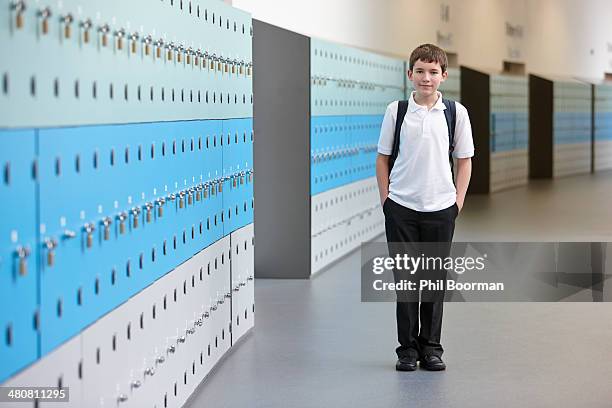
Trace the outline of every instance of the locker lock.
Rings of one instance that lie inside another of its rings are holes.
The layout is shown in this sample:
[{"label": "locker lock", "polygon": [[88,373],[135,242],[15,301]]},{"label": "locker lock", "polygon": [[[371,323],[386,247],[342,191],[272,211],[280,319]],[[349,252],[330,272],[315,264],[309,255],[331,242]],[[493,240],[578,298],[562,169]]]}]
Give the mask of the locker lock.
[{"label": "locker lock", "polygon": [[152,210],[154,206],[153,203],[149,202],[145,204],[146,216],[146,222],[149,223],[151,222],[152,218]]},{"label": "locker lock", "polygon": [[193,203],[194,188],[189,188],[187,193],[188,201],[188,205],[192,205]]},{"label": "locker lock", "polygon": [[195,329],[193,326],[192,328],[186,329],[186,334],[191,335],[195,334]]},{"label": "locker lock", "polygon": [[123,28],[114,32],[114,36],[116,37],[116,44],[117,50],[122,50],[123,48],[123,40],[125,37],[126,33],[124,29]]},{"label": "locker lock", "polygon": [[209,190],[209,186],[210,186],[208,182],[205,182],[203,186],[203,198],[206,199],[208,198]]},{"label": "locker lock", "polygon": [[213,303],[213,304],[210,308],[211,313],[212,311],[216,311],[218,307],[217,304],[218,303]]},{"label": "locker lock", "polygon": [[146,376],[151,376],[155,375],[155,369],[152,367],[148,367],[150,368],[145,369],[144,374]]},{"label": "locker lock", "polygon": [[186,337],[184,336],[179,337],[177,338],[177,342],[182,344],[186,342]]},{"label": "locker lock", "polygon": [[159,198],[156,200],[157,210],[157,215],[159,218],[163,217],[163,207],[165,203],[165,198]]},{"label": "locker lock", "polygon": [[198,50],[194,52],[194,65],[197,67],[201,66],[200,65],[200,61],[203,57],[203,53],[199,48]]},{"label": "locker lock", "polygon": [[82,31],[83,40],[84,44],[89,42],[90,28],[91,29],[93,25],[92,20],[88,19],[80,22],[80,27]]},{"label": "locker lock", "polygon": [[124,394],[120,394],[117,398],[118,403],[122,403],[127,401],[128,400],[128,396]]},{"label": "locker lock", "polygon": [[251,76],[252,74],[252,69],[253,65],[252,62],[249,62],[247,65],[247,76]]},{"label": "locker lock", "polygon": [[95,230],[95,225],[92,223],[86,223],[83,228],[86,235],[86,246],[87,248],[91,248],[93,244],[93,233]]},{"label": "locker lock", "polygon": [[202,68],[207,68],[207,64],[210,65],[210,61],[209,61],[211,57],[210,56],[207,51],[205,51],[202,57]]},{"label": "locker lock", "polygon": [[23,28],[24,22],[23,15],[26,9],[26,5],[25,1],[21,0],[19,1],[13,1],[11,4],[11,9],[15,14],[15,25],[16,29],[20,29]]},{"label": "locker lock", "polygon": [[60,22],[63,24],[64,28],[64,37],[68,40],[71,36],[71,24],[73,23],[74,19],[72,15],[73,14],[68,13],[60,18]]},{"label": "locker lock", "polygon": [[184,208],[185,204],[185,193],[184,191],[180,191],[179,194],[179,208]]},{"label": "locker lock", "polygon": [[179,44],[176,48],[177,54],[177,61],[178,63],[182,63],[182,56],[184,52],[184,48],[183,46]]},{"label": "locker lock", "polygon": [[66,229],[63,233],[63,238],[66,239],[72,239],[76,237],[76,233],[75,231]]},{"label": "locker lock", "polygon": [[254,279],[254,277],[255,276],[251,275],[246,279],[249,281],[253,281]]},{"label": "locker lock", "polygon": [[241,185],[245,183],[245,177],[246,173],[245,171],[241,171],[240,174],[240,183]]},{"label": "locker lock", "polygon": [[225,300],[223,296],[222,296],[217,300],[216,304],[217,302],[217,305],[221,305],[224,304]]},{"label": "locker lock", "polygon": [[156,358],[156,362],[157,364],[161,364],[165,363],[165,358],[164,356],[160,356]]},{"label": "locker lock", "polygon": [[141,381],[137,380],[136,380],[131,383],[131,387],[132,389],[136,389],[140,388],[142,384]]},{"label": "locker lock", "polygon": [[171,354],[175,353],[176,349],[176,346],[175,345],[171,345],[167,348],[167,352],[170,354]]},{"label": "locker lock", "polygon": [[245,65],[244,61],[240,61],[239,66],[239,74],[242,75],[244,74],[244,69]]},{"label": "locker lock", "polygon": [[191,47],[189,47],[186,51],[186,63],[187,65],[191,65],[192,57],[193,55],[194,57],[195,53]]},{"label": "locker lock", "polygon": [[47,250],[47,265],[49,266],[53,266],[54,264],[55,255],[54,252],[58,244],[57,240],[53,238],[46,238],[44,242]]},{"label": "locker lock", "polygon": [[213,53],[210,57],[209,59],[210,61],[209,66],[211,70],[214,70],[216,68],[218,60],[217,55]]},{"label": "locker lock", "polygon": [[151,51],[152,37],[149,35],[142,39],[142,41],[144,45],[144,52],[146,56],[150,55]]},{"label": "locker lock", "polygon": [[232,187],[237,187],[237,179],[238,179],[236,175],[231,175],[230,177],[232,180]]},{"label": "locker lock", "polygon": [[128,217],[128,214],[125,212],[121,212],[121,213],[117,215],[117,219],[119,222],[119,232],[120,234],[124,234],[125,232],[125,222]]},{"label": "locker lock", "polygon": [[208,318],[210,317],[210,313],[207,311],[206,311],[202,314],[203,318]]},{"label": "locker lock", "polygon": [[173,52],[175,48],[174,44],[172,42],[168,44],[167,44],[165,48],[166,48],[167,59],[168,61],[172,61],[173,59]]},{"label": "locker lock", "polygon": [[41,20],[41,31],[43,35],[47,34],[49,30],[49,19],[52,15],[51,9],[49,7],[45,7],[45,8],[38,10],[37,15]]},{"label": "locker lock", "polygon": [[225,73],[229,73],[229,68],[230,60],[228,59],[224,59],[223,62],[224,67],[224,71]]},{"label": "locker lock", "polygon": [[102,219],[101,223],[103,227],[103,238],[105,241],[110,239],[110,225],[112,224],[112,220],[110,217],[106,217]]},{"label": "locker lock", "polygon": [[217,60],[217,69],[220,73],[223,69],[224,61],[225,61],[221,55]]},{"label": "locker lock", "polygon": [[196,326],[201,327],[203,325],[203,321],[201,317],[200,319],[197,319],[194,323]]},{"label": "locker lock", "polygon": [[162,50],[164,46],[164,41],[161,39],[157,40],[154,44],[156,48],[156,58],[161,58],[162,56]]},{"label": "locker lock", "polygon": [[139,224],[139,216],[141,212],[141,209],[138,207],[133,207],[131,210],[132,218],[132,222],[133,228],[138,228]]},{"label": "locker lock", "polygon": [[101,37],[101,43],[102,47],[106,47],[108,43],[108,38],[107,38],[109,31],[110,33],[110,28],[108,24],[104,24],[98,28],[98,31]]},{"label": "locker lock", "polygon": [[230,299],[232,296],[231,292],[229,292],[225,294],[225,298],[226,298]]},{"label": "locker lock", "polygon": [[219,194],[221,192],[223,192],[223,185],[224,181],[228,179],[228,177],[222,177],[217,184]]},{"label": "locker lock", "polygon": [[195,187],[195,197],[196,201],[201,201],[202,189],[203,189],[202,184],[199,184],[199,185]]},{"label": "locker lock", "polygon": [[16,249],[16,254],[18,258],[18,267],[19,275],[23,276],[27,275],[27,258],[30,256],[31,252],[30,248],[27,246],[18,246]]},{"label": "locker lock", "polygon": [[236,66],[238,63],[238,62],[235,58],[233,61],[232,59],[231,66],[231,72],[232,74],[236,74]]},{"label": "locker lock", "polygon": [[246,282],[240,282],[239,285],[241,287],[245,287],[246,286]]},{"label": "locker lock", "polygon": [[234,292],[238,292],[240,290],[240,286],[239,284],[237,285],[233,288]]},{"label": "locker lock", "polygon": [[130,35],[131,47],[131,52],[132,54],[136,54],[137,50],[137,46],[139,37],[139,33],[135,32]]}]

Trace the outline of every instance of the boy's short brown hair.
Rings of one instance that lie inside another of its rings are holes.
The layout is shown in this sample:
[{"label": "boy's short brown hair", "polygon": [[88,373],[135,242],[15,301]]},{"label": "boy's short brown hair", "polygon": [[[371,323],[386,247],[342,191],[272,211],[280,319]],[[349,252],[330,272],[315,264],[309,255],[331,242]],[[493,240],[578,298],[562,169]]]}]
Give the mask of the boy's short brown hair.
[{"label": "boy's short brown hair", "polygon": [[448,60],[445,51],[435,45],[431,44],[422,44],[413,50],[410,56],[409,63],[409,68],[412,72],[415,62],[419,60],[430,63],[435,62],[439,63],[441,67],[442,72],[446,72],[448,64]]}]

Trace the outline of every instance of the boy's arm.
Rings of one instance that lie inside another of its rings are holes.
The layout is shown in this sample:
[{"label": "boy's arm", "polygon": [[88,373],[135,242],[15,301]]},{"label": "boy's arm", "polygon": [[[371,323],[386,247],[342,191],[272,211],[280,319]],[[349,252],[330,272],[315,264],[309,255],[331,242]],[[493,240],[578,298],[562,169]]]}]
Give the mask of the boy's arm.
[{"label": "boy's arm", "polygon": [[465,197],[470,180],[471,176],[472,167],[471,158],[458,158],[457,161],[457,169],[458,167],[456,182],[457,197],[456,200],[460,212],[464,203]]},{"label": "boy's arm", "polygon": [[381,206],[383,205],[388,195],[389,191],[389,162],[390,156],[379,153],[378,152],[376,162],[376,175],[380,197]]}]

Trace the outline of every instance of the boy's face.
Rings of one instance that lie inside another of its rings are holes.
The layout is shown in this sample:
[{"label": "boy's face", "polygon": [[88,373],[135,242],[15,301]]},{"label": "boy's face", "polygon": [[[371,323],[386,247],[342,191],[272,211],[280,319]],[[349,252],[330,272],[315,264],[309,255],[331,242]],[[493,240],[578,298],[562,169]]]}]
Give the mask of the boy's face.
[{"label": "boy's face", "polygon": [[425,62],[421,60],[417,60],[414,65],[412,71],[408,70],[408,75],[409,79],[413,84],[415,91],[422,97],[428,97],[436,93],[441,82],[443,82],[447,77],[447,72],[443,73],[440,64],[437,62]]}]

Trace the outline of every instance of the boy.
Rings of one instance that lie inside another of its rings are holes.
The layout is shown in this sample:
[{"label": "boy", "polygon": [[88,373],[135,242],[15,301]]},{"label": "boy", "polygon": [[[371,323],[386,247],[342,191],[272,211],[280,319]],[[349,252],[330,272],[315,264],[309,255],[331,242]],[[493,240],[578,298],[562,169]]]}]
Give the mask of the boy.
[{"label": "boy", "polygon": [[[474,151],[471,127],[467,111],[459,102],[455,102],[455,128],[452,146],[450,146],[449,127],[444,112],[446,108],[438,87],[447,77],[447,56],[443,50],[433,44],[424,44],[416,48],[410,55],[408,77],[413,84],[414,90],[409,98],[407,112],[401,125],[399,151],[391,168],[390,158],[392,154],[398,105],[398,101],[391,103],[387,108],[381,128],[376,165],[376,171],[381,203],[385,217],[387,243],[441,242],[450,244],[454,232],[455,218],[462,209],[471,174],[471,161]],[[399,371],[415,371],[418,359],[422,368],[434,371],[444,370],[446,366],[441,358],[443,351],[440,341],[444,298],[418,304],[418,300],[410,302],[400,301],[398,296],[396,315],[399,345],[396,350],[398,358],[395,368]],[[449,156],[450,151],[457,160],[457,175],[455,188]],[[419,312],[421,326],[419,332]]]}]

